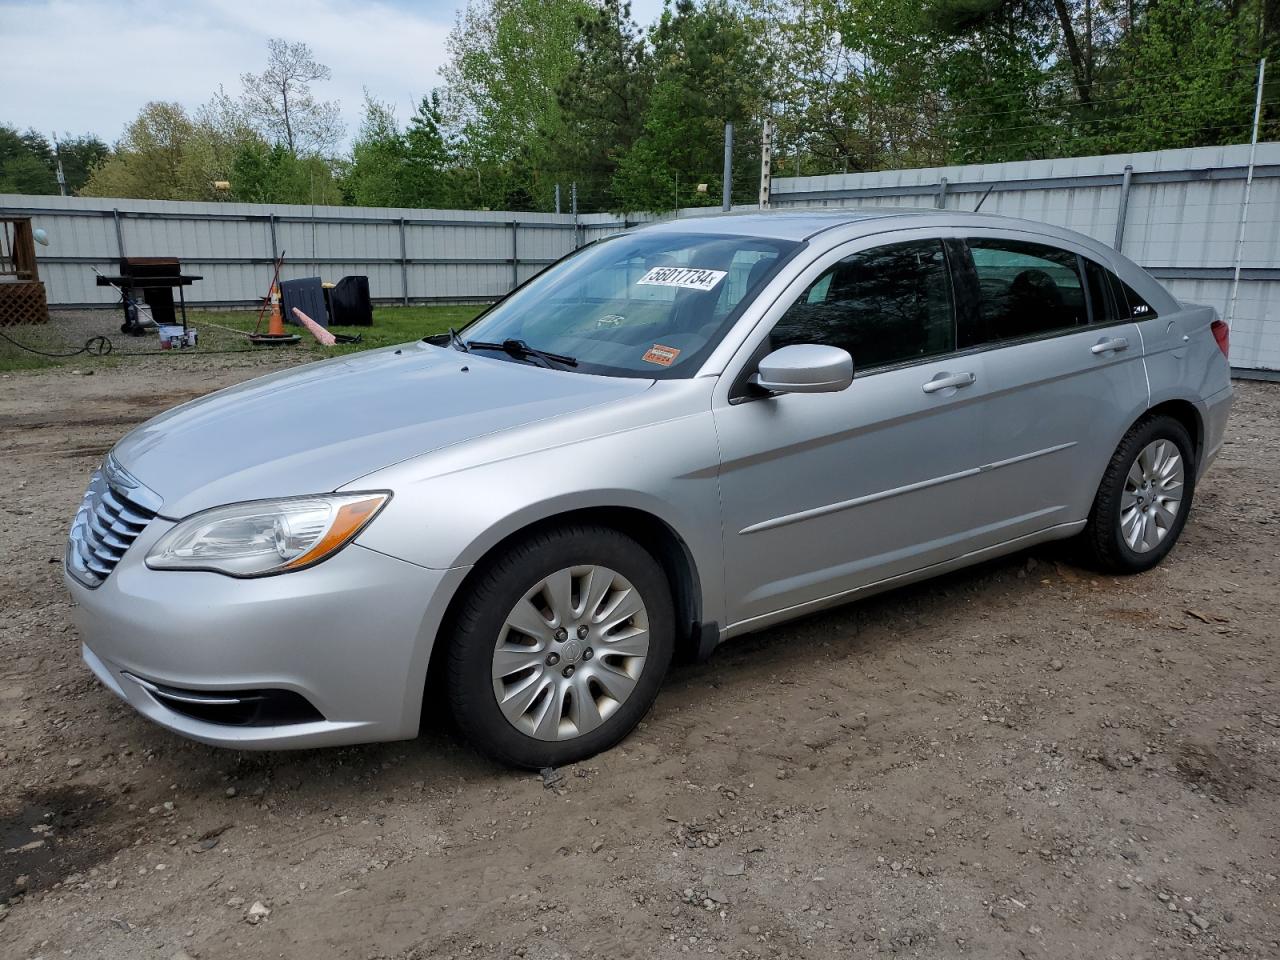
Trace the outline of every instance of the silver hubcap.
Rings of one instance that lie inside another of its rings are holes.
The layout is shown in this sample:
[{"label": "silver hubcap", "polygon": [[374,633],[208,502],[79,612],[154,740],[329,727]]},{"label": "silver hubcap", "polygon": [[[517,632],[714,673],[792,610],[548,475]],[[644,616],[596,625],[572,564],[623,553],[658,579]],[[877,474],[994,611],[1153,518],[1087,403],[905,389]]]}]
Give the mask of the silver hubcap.
[{"label": "silver hubcap", "polygon": [[649,648],[649,621],[643,600],[634,586],[620,574],[603,566],[583,565],[559,570],[531,588],[509,613],[496,643],[492,663],[493,691],[503,715],[518,730],[537,739],[553,741],[577,738],[597,728],[628,699],[641,675]]},{"label": "silver hubcap", "polygon": [[1177,519],[1183,498],[1184,465],[1177,447],[1167,440],[1156,440],[1146,446],[1139,454],[1127,475],[1121,502],[1120,524],[1122,534],[1129,548],[1138,553],[1144,553],[1156,547],[1168,534]]}]

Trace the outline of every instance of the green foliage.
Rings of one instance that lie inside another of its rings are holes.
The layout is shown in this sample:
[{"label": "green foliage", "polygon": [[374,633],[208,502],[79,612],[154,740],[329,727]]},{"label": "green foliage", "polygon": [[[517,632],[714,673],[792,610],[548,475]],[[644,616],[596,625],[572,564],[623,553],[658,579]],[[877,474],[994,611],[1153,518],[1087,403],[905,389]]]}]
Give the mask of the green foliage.
[{"label": "green foliage", "polygon": [[653,85],[653,66],[644,34],[631,18],[631,4],[625,0],[602,0],[600,7],[578,21],[580,33],[573,65],[558,93],[565,124],[566,137],[562,149],[564,177],[579,184],[579,201],[584,207],[618,209],[621,205],[613,184],[621,158],[627,155],[641,135]]},{"label": "green foliage", "polygon": [[450,61],[443,70],[446,83],[444,110],[459,161],[475,175],[462,188],[473,206],[502,209],[546,208],[554,190],[556,160],[566,133],[557,94],[573,66],[579,19],[588,15],[591,9],[586,0],[470,0],[449,36]]},{"label": "green foliage", "polygon": [[[92,136],[62,141],[68,183],[92,195],[360,204],[376,206],[551,210],[557,183],[567,211],[570,184],[577,183],[581,211],[659,210],[720,202],[724,123],[736,124],[732,193],[737,202],[755,200],[760,122],[767,114],[777,123],[773,170],[780,176],[1011,160],[1242,142],[1249,136],[1257,58],[1279,54],[1280,4],[1277,0],[669,0],[656,23],[636,25],[628,0],[469,0],[450,35],[444,88],[422,98],[403,127],[390,106],[367,92],[363,120],[346,157],[331,154],[341,132],[336,105],[318,100],[312,89],[330,76],[305,45],[272,39],[264,71],[245,75],[238,95],[221,91],[189,116],[178,104],[148,103],[111,152]],[[55,193],[51,144],[38,133],[0,126],[0,190]],[[1264,97],[1263,138],[1280,137],[1280,72]]]},{"label": "green foliage", "polygon": [[[320,151],[336,143],[341,131],[336,104],[316,101],[310,85],[329,77],[329,69],[315,61],[307,45],[272,39],[268,44],[268,65],[262,73],[242,76],[243,92],[236,98],[221,88],[191,116],[179,103],[152,102],[145,105],[107,157],[91,172],[82,192],[86,195],[184,200],[314,203],[342,203],[343,196],[337,185],[338,162],[325,158]],[[230,181],[231,190],[221,189],[216,184]]]},{"label": "green foliage", "polygon": [[52,152],[43,136],[32,129],[23,134],[8,124],[0,126],[0,193],[37,194],[56,194],[58,190],[52,162]]},{"label": "green foliage", "polygon": [[783,50],[779,173],[813,172],[1007,160],[1237,142],[1247,139],[1256,59],[1274,48],[1277,16],[1266,13],[1276,5],[1266,0],[1162,0],[1158,3],[1137,0],[911,0],[780,0],[783,9],[765,7],[782,26]]},{"label": "green foliage", "polygon": [[422,98],[406,129],[400,129],[392,107],[366,95],[365,116],[353,148],[352,160],[343,184],[345,194],[352,203],[363,206],[432,208],[452,206],[460,192],[458,172],[452,169],[449,150],[440,129],[439,96],[434,94]]},{"label": "green foliage", "polygon": [[[1143,145],[1155,142],[1166,148],[1247,141],[1250,136],[1257,48],[1249,42],[1254,23],[1246,8],[1236,15],[1229,6],[1192,0],[1165,0],[1149,10],[1141,28],[1123,39],[1117,48],[1118,63],[1124,65],[1123,81],[1108,86],[1106,96],[1112,99],[1092,131],[1079,131],[1096,152],[1150,149]],[[1136,115],[1144,119],[1140,126],[1127,121]]]},{"label": "green foliage", "polygon": [[[368,327],[331,326],[331,332],[361,337],[360,343],[327,348],[318,346],[303,330],[302,347],[310,352],[322,355],[354,352],[411,342],[446,332],[451,327],[459,329],[471,321],[484,307],[479,305],[374,306],[373,325]],[[191,324],[199,328],[202,319],[248,332],[254,329],[257,318],[257,311],[236,310],[192,313]]]},{"label": "green foliage", "polygon": [[14,126],[0,124],[0,192],[39,195],[59,194],[56,172],[58,159],[62,161],[67,192],[75,195],[83,187],[94,167],[102,163],[109,151],[105,144],[94,135],[64,136],[55,147],[39,131],[31,130],[21,133]]},{"label": "green foliage", "polygon": [[132,197],[151,199],[216,199],[214,181],[226,178],[227,172],[213,143],[215,132],[193,122],[179,103],[158,101],[146,104],[134,121],[130,123],[110,158],[93,172],[83,191],[85,196]]},{"label": "green foliage", "polygon": [[331,165],[319,157],[296,157],[283,143],[270,146],[260,141],[248,141],[239,146],[233,160],[229,177],[232,184],[231,196],[224,198],[245,202],[338,205],[343,202],[343,195]]},{"label": "green foliage", "polygon": [[[106,356],[45,357],[31,353],[0,337],[0,373],[58,367],[73,367],[89,371],[125,366],[136,362],[129,355],[150,354],[153,358],[158,346],[153,336],[136,340],[118,335],[111,327],[118,323],[88,328],[64,315],[56,314],[49,324],[26,327],[10,327],[3,330],[17,342],[49,353],[64,353],[76,350],[89,333],[103,333],[113,338],[114,350]],[[331,332],[361,337],[361,343],[322,347],[303,331],[303,340],[296,346],[264,349],[288,351],[286,355],[302,362],[410,342],[465,326],[484,308],[478,305],[453,305],[445,306],[374,306],[372,327],[332,326]],[[263,357],[262,349],[251,346],[236,331],[252,332],[257,320],[257,310],[231,310],[209,311],[193,309],[189,312],[190,325],[199,331],[200,346],[192,351],[174,351],[159,362],[178,364],[178,370],[192,369],[186,365],[212,352],[241,351]]]},{"label": "green foliage", "polygon": [[410,205],[404,202],[407,184],[406,172],[408,149],[406,138],[399,128],[392,107],[374,99],[366,93],[365,115],[353,148],[352,163],[344,187],[352,202],[361,206],[397,207]]},{"label": "green foliage", "polygon": [[57,156],[61,159],[67,191],[72,194],[78,194],[88,181],[94,169],[106,161],[110,152],[105,142],[95,135],[88,134],[73,137],[64,135],[57,143]]},{"label": "green foliage", "polygon": [[[724,0],[708,0],[699,8],[689,0],[677,0],[673,8],[668,6],[653,33],[655,76],[642,132],[630,151],[620,160],[612,188],[620,210],[666,210],[677,206],[718,204],[722,185],[724,123],[733,122],[743,128],[760,117],[770,99],[770,71],[761,23],[746,16],[742,9]],[[750,139],[735,154],[735,162],[745,170],[752,167]],[[697,193],[698,183],[707,183],[707,193]]]}]

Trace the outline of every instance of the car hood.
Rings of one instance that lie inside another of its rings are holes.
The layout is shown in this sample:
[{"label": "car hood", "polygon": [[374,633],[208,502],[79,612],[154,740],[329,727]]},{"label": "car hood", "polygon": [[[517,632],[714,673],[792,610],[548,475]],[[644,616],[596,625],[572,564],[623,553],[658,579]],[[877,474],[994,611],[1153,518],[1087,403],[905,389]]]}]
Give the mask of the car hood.
[{"label": "car hood", "polygon": [[603,377],[549,369],[417,343],[353,355],[259,378],[176,407],[137,428],[120,441],[113,451],[117,463],[164,500],[161,515],[175,519],[212,506],[237,501],[331,491],[373,471],[459,442],[638,395],[653,384],[651,380]]}]

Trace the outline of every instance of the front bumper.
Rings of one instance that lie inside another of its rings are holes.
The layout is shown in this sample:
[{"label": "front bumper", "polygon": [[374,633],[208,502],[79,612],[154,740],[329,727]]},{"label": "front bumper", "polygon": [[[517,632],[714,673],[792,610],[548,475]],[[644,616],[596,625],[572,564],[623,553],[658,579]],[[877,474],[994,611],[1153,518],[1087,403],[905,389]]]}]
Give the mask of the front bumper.
[{"label": "front bumper", "polygon": [[[406,738],[417,734],[427,666],[447,603],[468,569],[430,570],[353,544],[317,566],[290,574],[245,580],[208,572],[152,571],[143,562],[151,545],[173,525],[158,519],[151,523],[101,585],[93,589],[66,575],[86,664],[107,687],[150,719],[175,732],[208,744],[243,749],[314,747]],[[246,725],[210,722],[180,710],[172,699],[157,695],[158,688],[205,694],[251,690],[292,691],[319,711],[301,722]]]}]

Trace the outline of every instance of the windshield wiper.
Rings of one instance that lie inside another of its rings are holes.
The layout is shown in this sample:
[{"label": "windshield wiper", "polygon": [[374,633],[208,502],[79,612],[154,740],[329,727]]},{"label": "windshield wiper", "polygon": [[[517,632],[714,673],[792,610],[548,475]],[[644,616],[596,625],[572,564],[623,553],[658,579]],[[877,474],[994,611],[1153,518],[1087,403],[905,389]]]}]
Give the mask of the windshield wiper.
[{"label": "windshield wiper", "polygon": [[469,347],[454,328],[451,325],[448,330],[450,341],[455,347],[463,352],[469,352]]},{"label": "windshield wiper", "polygon": [[520,339],[508,338],[500,343],[480,341],[469,341],[465,343],[469,349],[500,350],[517,359],[523,359],[534,358],[542,361],[543,365],[550,368],[552,362],[571,367],[578,366],[578,361],[575,357],[545,351],[532,346]]}]

